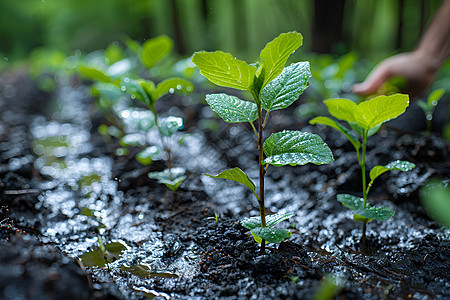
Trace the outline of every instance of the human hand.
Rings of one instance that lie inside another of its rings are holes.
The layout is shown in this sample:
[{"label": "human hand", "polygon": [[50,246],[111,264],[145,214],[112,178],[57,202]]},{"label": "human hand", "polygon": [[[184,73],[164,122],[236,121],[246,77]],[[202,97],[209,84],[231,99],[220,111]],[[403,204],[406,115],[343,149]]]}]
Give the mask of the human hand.
[{"label": "human hand", "polygon": [[433,82],[434,76],[438,68],[434,66],[432,57],[427,56],[418,51],[405,53],[396,55],[384,60],[372,71],[364,82],[353,85],[353,92],[361,95],[365,95],[377,92],[383,85],[386,81],[393,77],[400,77],[406,80],[406,86],[402,92],[408,93],[411,98],[418,96],[428,88],[431,84]]}]

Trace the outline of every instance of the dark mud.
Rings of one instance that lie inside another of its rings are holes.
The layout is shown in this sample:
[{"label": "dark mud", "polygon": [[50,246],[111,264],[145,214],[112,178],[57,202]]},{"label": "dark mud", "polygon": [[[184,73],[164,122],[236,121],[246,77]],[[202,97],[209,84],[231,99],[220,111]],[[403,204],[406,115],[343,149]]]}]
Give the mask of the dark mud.
[{"label": "dark mud", "polygon": [[[105,121],[96,109],[86,86],[64,81],[52,95],[39,92],[25,74],[5,74],[0,77],[0,198],[0,298],[11,299],[69,299],[140,299],[155,297],[161,299],[310,299],[327,274],[332,274],[340,288],[339,299],[445,299],[450,297],[449,265],[450,257],[450,232],[428,218],[420,204],[418,193],[421,186],[432,177],[450,179],[449,143],[436,135],[404,134],[386,127],[368,141],[368,167],[398,159],[413,161],[418,166],[410,172],[385,174],[376,181],[369,197],[370,203],[389,206],[397,213],[387,222],[368,223],[368,251],[361,254],[359,242],[361,234],[360,224],[351,220],[351,213],[335,200],[337,193],[359,194],[361,182],[355,153],[344,137],[324,128],[310,126],[304,121],[286,117],[292,112],[275,113],[270,117],[274,125],[268,131],[299,128],[319,134],[330,146],[337,161],[327,166],[308,165],[299,167],[269,168],[266,181],[267,207],[273,212],[290,211],[296,215],[281,225],[291,230],[292,236],[281,245],[270,245],[263,255],[248,231],[239,224],[240,219],[258,214],[250,191],[239,185],[202,176],[203,172],[216,173],[228,167],[239,166],[256,179],[257,173],[255,144],[251,130],[242,124],[231,125],[218,121],[217,131],[197,130],[196,125],[212,115],[201,104],[184,107],[185,99],[171,97],[160,107],[161,111],[186,116],[184,145],[174,150],[175,165],[187,167],[189,177],[175,194],[146,176],[146,172],[164,169],[164,163],[158,161],[147,167],[140,166],[131,156],[114,156],[115,141],[106,142],[97,132],[96,127]],[[101,268],[83,267],[77,258],[98,245],[99,220],[106,226],[101,232],[103,242],[120,242],[127,246],[120,258]],[[148,266],[151,272],[141,277],[123,267]],[[95,212],[95,218],[85,216],[80,213],[85,207]]]}]

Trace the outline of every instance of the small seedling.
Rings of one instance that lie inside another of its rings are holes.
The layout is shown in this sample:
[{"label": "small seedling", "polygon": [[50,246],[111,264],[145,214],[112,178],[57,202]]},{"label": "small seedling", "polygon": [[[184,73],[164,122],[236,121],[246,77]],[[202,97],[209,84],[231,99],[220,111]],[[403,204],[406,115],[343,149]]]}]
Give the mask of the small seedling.
[{"label": "small seedling", "polygon": [[122,252],[128,247],[122,242],[112,242],[105,244],[102,239],[102,235],[104,232],[106,227],[103,222],[101,217],[96,216],[96,212],[94,210],[87,208],[83,208],[80,212],[80,214],[90,218],[97,223],[97,228],[98,246],[93,249],[93,250],[80,255],[80,258],[84,266],[91,267],[104,267],[105,265],[110,266],[108,264],[120,258]]},{"label": "small seedling", "polygon": [[284,67],[290,55],[302,45],[303,38],[301,34],[296,32],[290,32],[282,34],[267,44],[260,54],[260,61],[254,64],[249,64],[236,58],[230,54],[219,51],[213,52],[196,52],[191,60],[200,69],[200,73],[213,83],[222,86],[250,92],[252,101],[242,100],[237,97],[226,94],[210,94],[206,96],[206,100],[209,105],[225,122],[232,123],[249,122],[257,141],[259,153],[258,163],[259,167],[259,193],[257,193],[255,183],[239,168],[228,169],[216,175],[204,174],[213,178],[222,178],[237,182],[249,188],[255,196],[259,204],[260,216],[247,219],[240,222],[244,227],[250,230],[256,241],[261,244],[261,252],[264,252],[266,242],[278,243],[289,237],[291,233],[287,230],[273,227],[278,223],[291,217],[291,213],[266,215],[264,191],[264,178],[269,166],[302,165],[309,163],[324,164],[331,162],[333,158],[331,151],[319,136],[305,132],[284,130],[273,134],[264,141],[263,132],[268,122],[270,111],[286,108],[296,101],[308,85],[308,79],[311,75],[309,62],[300,62]]},{"label": "small seedling", "polygon": [[437,89],[432,92],[428,97],[426,102],[421,100],[417,101],[418,106],[422,109],[424,113],[426,118],[426,122],[427,134],[428,136],[431,132],[432,128],[432,124],[433,114],[436,106],[443,96],[445,92],[443,89]]},{"label": "small seedling", "polygon": [[[126,73],[117,72],[119,61],[108,67],[105,71],[90,67],[80,67],[80,71],[83,75],[100,83],[105,97],[118,89],[122,93],[129,93],[134,100],[136,98],[146,105],[149,111],[134,110],[130,109],[120,111],[119,116],[125,125],[136,129],[138,131],[121,136],[120,142],[123,147],[138,146],[145,148],[136,155],[136,159],[143,165],[148,165],[156,158],[161,157],[161,153],[165,151],[167,163],[167,169],[161,172],[151,172],[147,174],[149,178],[155,179],[160,183],[164,184],[174,192],[186,177],[184,168],[172,168],[171,150],[168,144],[168,139],[183,126],[182,118],[171,116],[163,118],[159,116],[155,106],[157,100],[168,94],[186,94],[192,91],[194,87],[190,82],[180,78],[170,78],[162,81],[157,84],[152,81],[140,78],[132,78]],[[148,40],[141,46],[133,44],[139,59],[146,68],[150,69],[171,51],[173,42],[166,36],[160,36]],[[162,149],[155,145],[146,145],[146,134],[153,126],[157,127],[161,141]],[[109,133],[109,127],[103,126],[103,134]],[[113,99],[118,96],[113,93]]]},{"label": "small seedling", "polygon": [[387,171],[393,170],[408,171],[416,166],[411,162],[396,160],[384,166],[378,165],[372,168],[370,172],[370,181],[367,185],[366,174],[366,149],[368,137],[376,133],[382,124],[401,115],[409,105],[409,96],[402,94],[395,94],[390,96],[379,96],[361,103],[359,105],[348,99],[333,99],[325,100],[324,102],[332,116],[341,121],[346,121],[349,125],[362,139],[362,145],[359,138],[353,135],[350,129],[330,118],[321,116],[317,117],[310,121],[310,124],[322,124],[333,128],[344,134],[355,148],[362,173],[362,181],[363,197],[346,194],[337,194],[337,200],[354,212],[353,219],[363,223],[362,237],[361,240],[362,248],[365,249],[365,234],[367,221],[375,220],[384,221],[392,217],[395,213],[388,207],[379,207],[371,206],[367,201],[367,195],[376,178]]}]

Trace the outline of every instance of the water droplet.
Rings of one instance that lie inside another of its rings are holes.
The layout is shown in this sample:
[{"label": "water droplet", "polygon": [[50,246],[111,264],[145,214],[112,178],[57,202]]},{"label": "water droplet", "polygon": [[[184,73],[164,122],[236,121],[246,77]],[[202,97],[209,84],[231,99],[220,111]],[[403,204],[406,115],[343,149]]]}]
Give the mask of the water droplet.
[{"label": "water droplet", "polygon": [[427,114],[426,119],[430,121],[431,120],[433,119],[432,114]]},{"label": "water droplet", "polygon": [[127,76],[125,79],[124,77],[124,82],[127,83],[131,82],[130,81],[130,80]]},{"label": "water droplet", "polygon": [[4,60],[7,61],[10,59],[8,57],[4,57]]},{"label": "water droplet", "polygon": [[436,106],[438,102],[435,100],[433,100],[432,103],[433,106]]},{"label": "water droplet", "polygon": [[126,91],[126,87],[125,86],[121,86],[121,90],[124,91]]},{"label": "water droplet", "polygon": [[177,90],[181,90],[182,89],[182,85],[177,85],[176,89],[177,87]]},{"label": "water droplet", "polygon": [[169,91],[169,93],[173,94],[175,91],[175,89],[174,88],[170,88]]}]

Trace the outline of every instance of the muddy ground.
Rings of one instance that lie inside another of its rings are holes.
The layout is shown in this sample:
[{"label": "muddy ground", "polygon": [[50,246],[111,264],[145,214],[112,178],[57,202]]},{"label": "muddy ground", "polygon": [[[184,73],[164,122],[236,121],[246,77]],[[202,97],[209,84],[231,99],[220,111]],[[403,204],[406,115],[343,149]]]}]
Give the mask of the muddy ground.
[{"label": "muddy ground", "polygon": [[[238,166],[257,179],[256,146],[252,131],[243,124],[230,125],[214,119],[204,104],[184,105],[189,99],[171,96],[159,108],[162,114],[173,114],[185,117],[185,129],[175,137],[184,136],[184,144],[173,149],[174,165],[186,167],[188,176],[175,194],[146,176],[147,172],[164,169],[164,161],[143,167],[132,156],[139,150],[132,147],[129,156],[115,156],[117,141],[104,139],[97,131],[97,125],[108,122],[97,109],[87,87],[76,80],[65,81],[51,94],[40,91],[24,72],[2,74],[0,80],[0,299],[310,299],[330,273],[337,290],[337,299],[446,299],[450,297],[449,264],[450,231],[429,218],[420,204],[418,191],[429,178],[450,179],[449,143],[436,134],[425,136],[419,132],[409,133],[411,113],[394,122],[368,140],[368,167],[398,159],[412,161],[418,166],[410,172],[385,174],[376,181],[369,196],[371,204],[386,205],[396,211],[395,217],[385,222],[369,222],[368,227],[368,251],[360,250],[361,225],[353,220],[350,212],[335,200],[337,193],[359,194],[361,186],[356,154],[343,136],[325,128],[308,125],[306,121],[291,117],[295,108],[273,113],[268,133],[284,129],[299,129],[319,134],[333,151],[335,160],[331,165],[269,168],[266,180],[267,207],[274,212],[293,212],[295,216],[279,225],[292,231],[291,238],[279,245],[269,244],[263,255],[249,233],[238,221],[257,214],[257,206],[250,191],[235,183],[201,176],[203,172],[216,173],[226,168]],[[98,247],[99,228],[104,244],[121,242],[125,250],[103,267],[85,267],[78,258]],[[216,130],[200,130],[197,125],[207,119],[217,126]],[[86,208],[93,213],[91,217],[82,213]],[[413,115],[414,125],[423,122]]]}]

